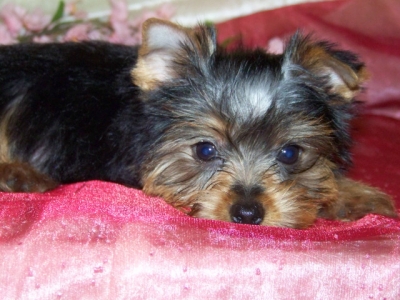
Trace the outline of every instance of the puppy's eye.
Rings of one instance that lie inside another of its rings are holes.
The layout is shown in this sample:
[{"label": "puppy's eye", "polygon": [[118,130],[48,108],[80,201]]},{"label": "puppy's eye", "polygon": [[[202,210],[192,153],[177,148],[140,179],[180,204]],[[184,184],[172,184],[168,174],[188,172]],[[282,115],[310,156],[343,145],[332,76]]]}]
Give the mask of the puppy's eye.
[{"label": "puppy's eye", "polygon": [[200,160],[207,161],[213,160],[217,155],[217,151],[215,147],[212,143],[208,142],[201,142],[195,145],[195,151],[197,156]]},{"label": "puppy's eye", "polygon": [[287,145],[281,149],[277,156],[277,160],[284,164],[291,165],[297,162],[300,154],[300,147],[296,145]]}]

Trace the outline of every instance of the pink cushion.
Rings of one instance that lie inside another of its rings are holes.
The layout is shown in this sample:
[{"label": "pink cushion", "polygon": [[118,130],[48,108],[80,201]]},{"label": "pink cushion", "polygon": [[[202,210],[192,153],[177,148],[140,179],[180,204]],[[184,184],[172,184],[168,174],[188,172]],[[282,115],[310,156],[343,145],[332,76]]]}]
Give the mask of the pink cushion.
[{"label": "pink cushion", "polygon": [[[2,299],[231,299],[400,299],[400,221],[370,214],[359,221],[346,223],[320,220],[311,228],[302,230],[244,225],[192,218],[177,211],[160,199],[146,196],[140,191],[109,183],[94,181],[63,186],[51,192],[40,194],[0,194],[0,294]],[[352,177],[379,187],[393,196],[400,209],[400,84],[400,19],[398,15],[400,3],[395,0],[368,0],[354,0],[300,5],[261,13],[227,22],[218,25],[221,40],[242,32],[244,44],[252,46],[265,46],[270,38],[287,36],[300,26],[361,54],[372,71],[373,78],[369,85],[369,92],[361,97],[367,101],[367,108],[355,124],[354,169],[349,173]]]}]

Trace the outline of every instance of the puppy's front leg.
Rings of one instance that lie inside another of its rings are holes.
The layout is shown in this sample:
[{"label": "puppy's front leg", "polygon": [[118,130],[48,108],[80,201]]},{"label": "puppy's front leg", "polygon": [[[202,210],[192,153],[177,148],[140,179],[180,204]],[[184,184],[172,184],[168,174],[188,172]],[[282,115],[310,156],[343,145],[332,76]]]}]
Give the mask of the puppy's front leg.
[{"label": "puppy's front leg", "polygon": [[337,180],[338,188],[338,200],[320,209],[319,216],[323,218],[346,221],[350,221],[359,219],[368,214],[379,214],[395,218],[399,217],[394,206],[392,199],[384,193],[374,188],[350,179],[344,177]]},{"label": "puppy's front leg", "polygon": [[9,192],[44,192],[53,189],[58,186],[58,183],[50,178],[46,175],[42,174],[37,171],[27,163],[15,162],[10,163],[0,163],[0,191]]}]

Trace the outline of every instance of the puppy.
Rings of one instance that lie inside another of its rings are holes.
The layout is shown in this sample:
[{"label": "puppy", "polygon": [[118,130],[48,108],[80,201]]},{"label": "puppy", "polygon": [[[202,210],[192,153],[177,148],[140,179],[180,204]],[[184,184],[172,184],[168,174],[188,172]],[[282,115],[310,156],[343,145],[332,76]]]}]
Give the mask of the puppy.
[{"label": "puppy", "polygon": [[55,44],[23,44],[0,47],[0,190],[8,192],[43,192],[63,184],[89,180],[104,180],[142,189],[149,195],[161,196],[169,203],[193,216],[249,224],[304,228],[310,226],[319,217],[342,220],[355,220],[369,213],[397,217],[391,198],[378,190],[346,178],[343,172],[351,163],[349,127],[354,99],[367,76],[364,65],[352,53],[335,49],[332,45],[297,34],[292,37],[282,55],[271,55],[259,49],[227,52],[217,46],[215,29],[205,26],[189,29],[162,20],[148,19],[143,26],[143,44],[138,48],[98,42]]}]

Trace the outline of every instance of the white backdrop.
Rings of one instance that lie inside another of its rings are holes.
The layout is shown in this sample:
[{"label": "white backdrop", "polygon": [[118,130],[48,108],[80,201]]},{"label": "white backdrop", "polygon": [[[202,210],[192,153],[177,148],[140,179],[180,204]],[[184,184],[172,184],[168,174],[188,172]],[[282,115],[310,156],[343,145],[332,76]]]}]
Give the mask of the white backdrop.
[{"label": "white backdrop", "polygon": [[[217,22],[243,15],[250,14],[254,12],[303,2],[316,2],[322,0],[128,0],[130,11],[135,15],[147,10],[153,10],[158,6],[164,3],[171,3],[176,9],[174,20],[184,25],[192,25],[205,20]],[[41,0],[0,0],[0,6],[10,2],[22,5],[26,8],[30,9],[39,8],[50,14],[55,11],[58,5],[58,0],[45,1]],[[79,7],[88,12],[90,17],[104,16],[108,14],[109,8],[109,4],[108,0],[79,0]]]}]

